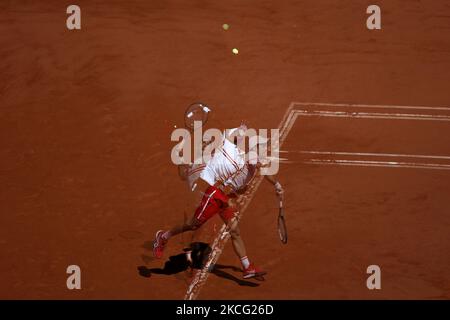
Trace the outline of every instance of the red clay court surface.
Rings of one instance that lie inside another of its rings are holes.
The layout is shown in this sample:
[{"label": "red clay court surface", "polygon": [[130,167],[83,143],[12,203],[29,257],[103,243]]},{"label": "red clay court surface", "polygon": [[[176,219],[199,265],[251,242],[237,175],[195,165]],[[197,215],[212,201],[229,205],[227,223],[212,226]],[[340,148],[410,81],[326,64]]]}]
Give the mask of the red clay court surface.
[{"label": "red clay court surface", "polygon": [[[190,214],[193,202],[170,159],[172,129],[182,125],[184,108],[194,101],[206,101],[215,112],[209,126],[224,128],[234,126],[244,120],[253,128],[276,128],[288,108],[300,111],[284,142],[279,178],[286,190],[286,211],[290,238],[288,245],[282,245],[276,233],[277,201],[269,185],[262,182],[239,223],[251,259],[268,271],[265,281],[240,282],[239,262],[228,243],[219,260],[223,273],[210,275],[198,294],[198,299],[417,299],[450,299],[450,169],[450,90],[450,4],[446,1],[377,1],[382,10],[382,31],[368,31],[365,24],[368,1],[253,1],[189,2],[181,1],[77,1],[82,11],[82,30],[70,31],[65,28],[66,5],[55,0],[36,5],[24,0],[0,3],[0,111],[1,131],[0,298],[121,299],[183,299],[192,279],[189,274],[140,276],[136,267],[161,268],[166,260],[152,260],[148,246],[158,228],[168,228]],[[73,263],[82,269],[82,291],[66,289],[66,268]],[[382,290],[368,290],[366,268],[374,263],[382,269]],[[211,243],[222,224],[214,218],[194,239]],[[165,258],[178,254],[190,238],[186,236],[171,240]],[[396,109],[391,106],[424,107],[420,109]],[[221,28],[224,22],[231,26],[226,32]],[[238,56],[230,51],[239,48]]]}]

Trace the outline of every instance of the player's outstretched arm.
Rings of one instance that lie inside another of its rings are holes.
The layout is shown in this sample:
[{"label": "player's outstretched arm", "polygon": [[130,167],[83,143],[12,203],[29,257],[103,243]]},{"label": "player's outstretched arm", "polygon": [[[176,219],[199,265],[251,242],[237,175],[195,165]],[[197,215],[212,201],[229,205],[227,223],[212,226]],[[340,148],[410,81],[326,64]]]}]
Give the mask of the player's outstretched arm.
[{"label": "player's outstretched arm", "polygon": [[274,186],[275,190],[276,193],[278,197],[282,198],[284,193],[283,187],[282,186],[278,180],[274,178],[274,176],[265,175],[264,177],[266,181],[267,181]]}]

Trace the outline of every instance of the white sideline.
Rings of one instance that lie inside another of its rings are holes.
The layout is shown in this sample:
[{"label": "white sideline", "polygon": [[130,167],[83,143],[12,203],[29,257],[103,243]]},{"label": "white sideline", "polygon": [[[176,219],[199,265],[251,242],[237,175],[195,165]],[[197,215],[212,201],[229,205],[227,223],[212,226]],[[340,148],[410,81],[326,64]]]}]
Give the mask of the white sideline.
[{"label": "white sideline", "polygon": [[380,161],[375,161],[353,160],[343,160],[339,159],[333,160],[313,159],[309,159],[301,162],[306,164],[323,165],[330,165],[353,166],[380,167],[410,168],[430,169],[437,170],[450,170],[450,165],[443,164],[425,163],[400,162]]},{"label": "white sideline", "polygon": [[279,152],[294,153],[310,154],[327,155],[337,155],[360,156],[365,156],[384,157],[388,157],[411,158],[415,158],[436,159],[443,159],[450,160],[450,156],[445,156],[423,155],[408,154],[378,153],[355,152],[324,151],[281,151]]},{"label": "white sideline", "polygon": [[393,120],[397,119],[402,120],[411,120],[434,121],[450,121],[450,115],[439,115],[419,114],[397,113],[386,113],[364,112],[354,112],[332,111],[319,111],[299,110],[295,110],[296,115],[301,116],[333,117],[354,118],[379,119],[384,119]]},{"label": "white sideline", "polygon": [[393,109],[402,109],[421,110],[419,109],[426,110],[445,110],[450,111],[450,107],[440,107],[418,106],[409,106],[387,105],[377,105],[359,104],[355,104],[333,103],[329,103],[307,102],[292,102],[291,107],[295,108],[296,105],[303,106],[319,106],[353,108],[370,108]]}]

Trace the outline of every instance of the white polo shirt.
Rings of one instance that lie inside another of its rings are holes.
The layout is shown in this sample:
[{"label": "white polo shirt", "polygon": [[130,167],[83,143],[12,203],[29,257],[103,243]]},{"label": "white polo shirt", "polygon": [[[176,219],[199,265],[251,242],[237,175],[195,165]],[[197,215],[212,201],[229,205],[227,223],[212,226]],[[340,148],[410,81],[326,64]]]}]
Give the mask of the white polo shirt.
[{"label": "white polo shirt", "polygon": [[254,166],[247,164],[245,160],[245,153],[239,149],[236,145],[229,141],[228,139],[224,138],[223,143],[220,147],[217,148],[214,154],[200,173],[200,177],[210,185],[213,186],[220,182],[224,186],[229,186],[236,192],[237,192],[245,187],[251,179],[255,173]]}]

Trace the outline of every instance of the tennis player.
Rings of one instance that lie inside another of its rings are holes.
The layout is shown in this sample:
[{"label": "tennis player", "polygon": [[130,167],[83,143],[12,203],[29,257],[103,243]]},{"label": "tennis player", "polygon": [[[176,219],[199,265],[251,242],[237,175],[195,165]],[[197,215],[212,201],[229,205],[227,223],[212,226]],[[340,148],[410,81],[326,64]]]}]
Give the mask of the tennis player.
[{"label": "tennis player", "polygon": [[[243,267],[243,279],[266,275],[265,271],[258,267],[248,258],[246,249],[238,227],[237,210],[235,201],[238,195],[243,194],[262,163],[252,164],[245,157],[245,151],[238,149],[239,139],[244,139],[247,128],[244,124],[237,128],[229,130],[227,134],[223,135],[223,139],[207,163],[190,165],[187,169],[184,177],[188,184],[190,189],[204,190],[204,194],[192,218],[187,222],[165,231],[159,229],[153,242],[153,253],[156,258],[162,258],[164,249],[170,238],[187,231],[193,231],[199,228],[215,214],[219,214],[230,232],[234,250]],[[283,193],[283,189],[280,183],[266,174],[265,179],[274,186],[276,194],[281,197]],[[239,133],[236,136],[236,129]]]}]

